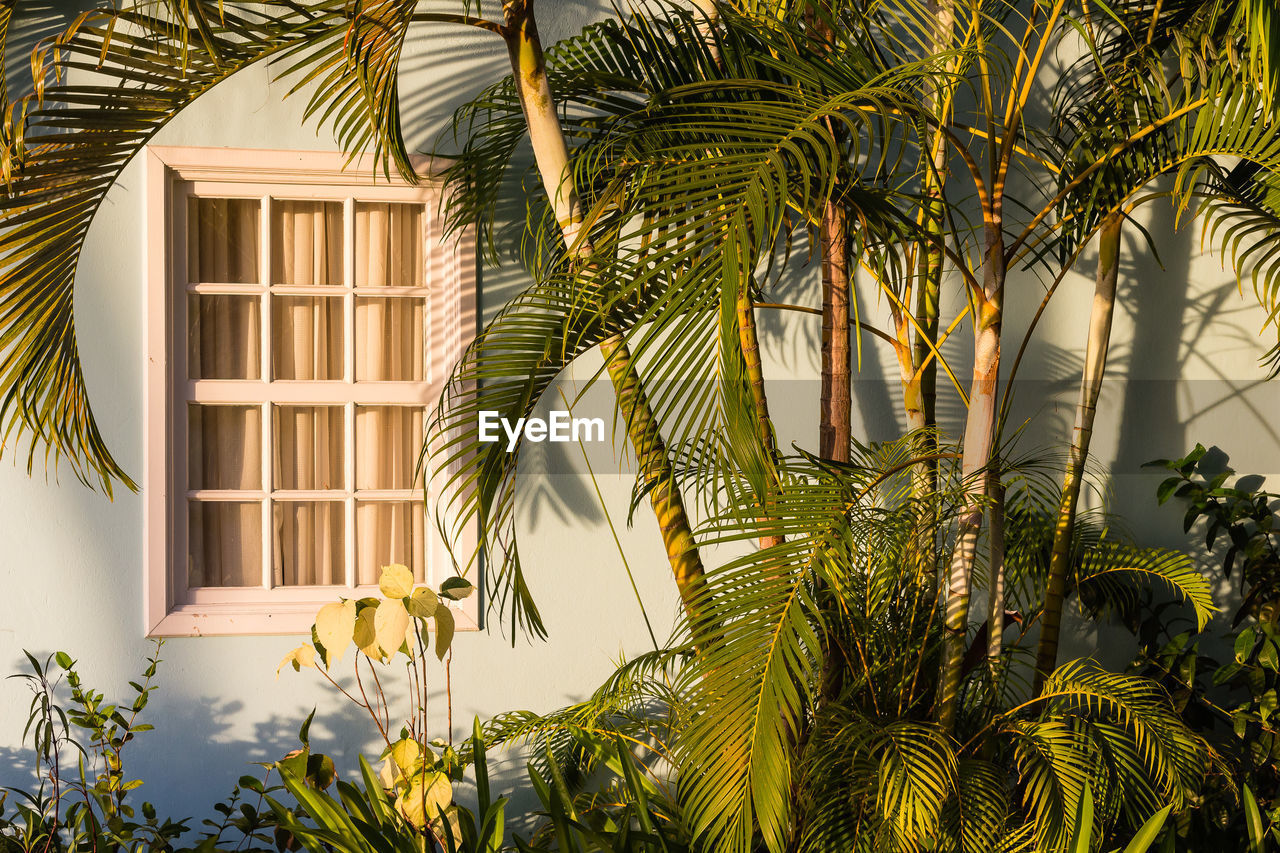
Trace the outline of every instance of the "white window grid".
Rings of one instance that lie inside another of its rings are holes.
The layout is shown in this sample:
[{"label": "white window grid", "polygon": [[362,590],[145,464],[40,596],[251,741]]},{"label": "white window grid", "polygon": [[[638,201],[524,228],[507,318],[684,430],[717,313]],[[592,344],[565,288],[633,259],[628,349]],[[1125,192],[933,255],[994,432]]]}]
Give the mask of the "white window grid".
[{"label": "white window grid", "polygon": [[[377,178],[369,157],[349,164],[340,155],[222,149],[171,149],[152,147],[148,165],[148,342],[146,490],[146,631],[153,636],[241,633],[294,633],[306,631],[319,605],[366,588],[356,583],[357,505],[411,502],[423,508],[421,477],[411,489],[356,489],[356,408],[363,406],[413,406],[429,410],[474,328],[474,245],[470,235],[442,244],[435,216],[440,187],[429,183],[417,187]],[[262,528],[262,584],[250,587],[188,587],[187,526],[189,500],[260,503]],[[187,489],[187,408],[192,404],[258,406],[261,435],[261,488],[248,490]],[[253,284],[188,281],[186,244],[187,198],[253,199],[259,203],[259,281]],[[259,298],[259,377],[252,379],[189,379],[186,339],[190,294],[240,295]],[[283,285],[272,282],[271,208],[278,201],[337,201],[343,205],[343,273],[341,285]],[[341,406],[343,411],[343,489],[283,491],[272,487],[273,408],[280,405]],[[343,507],[344,583],[330,586],[284,586],[273,577],[273,506],[277,502],[341,500]],[[272,376],[272,299],[280,295],[325,297],[343,300],[343,376],[341,380],[275,380]],[[364,298],[423,298],[425,324],[422,381],[356,381],[356,300]],[[355,205],[360,202],[422,205],[422,286],[355,286]],[[437,584],[452,571],[452,561],[434,529],[431,512],[442,496],[427,490],[422,558],[428,583]],[[459,613],[459,628],[478,627],[478,597],[472,596]],[[458,553],[474,548],[474,533],[465,530]],[[157,425],[163,423],[163,454],[157,451]],[[156,305],[156,287],[162,288],[164,305]],[[430,170],[430,163],[419,161],[420,174]]]}]

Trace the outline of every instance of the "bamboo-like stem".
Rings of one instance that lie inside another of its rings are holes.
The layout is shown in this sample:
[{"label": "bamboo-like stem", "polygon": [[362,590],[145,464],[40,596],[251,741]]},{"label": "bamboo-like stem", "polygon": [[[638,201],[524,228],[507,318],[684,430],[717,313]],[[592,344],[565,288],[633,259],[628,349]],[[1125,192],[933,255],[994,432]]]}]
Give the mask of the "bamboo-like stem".
[{"label": "bamboo-like stem", "polygon": [[822,283],[823,296],[821,365],[822,377],[819,455],[824,458],[841,462],[849,462],[851,441],[850,305],[849,252],[846,213],[835,199],[827,201],[821,225]]},{"label": "bamboo-like stem", "polygon": [[700,624],[696,599],[703,580],[704,571],[679,490],[670,466],[665,445],[632,361],[632,357],[621,336],[615,335],[601,344],[608,371],[617,391],[619,406],[626,417],[627,428],[636,456],[641,476],[657,518],[673,575],[687,613],[695,628]]},{"label": "bamboo-like stem", "polygon": [[[850,307],[851,263],[846,212],[839,202],[838,184],[826,202],[819,227],[822,288],[821,392],[819,420],[819,456],[833,461],[846,462],[850,459],[851,436]],[[828,23],[812,7],[805,10],[806,21],[821,51],[828,52],[835,48],[836,41]],[[834,139],[839,137],[836,128],[829,119],[825,126]]]},{"label": "bamboo-like stem", "polygon": [[[913,346],[912,363],[913,370],[904,387],[904,403],[909,429],[927,429],[936,425],[936,394],[937,364],[931,357],[930,342],[936,341],[940,314],[940,294],[944,255],[943,248],[942,206],[948,171],[948,150],[943,126],[949,121],[955,86],[949,73],[939,76],[938,88],[928,95],[928,108],[938,114],[939,124],[932,134],[923,171],[924,199],[921,209],[928,242],[921,254],[915,312],[918,324]],[[954,0],[932,0],[934,15],[932,38],[932,51],[936,54],[951,48],[956,18]]]},{"label": "bamboo-like stem", "polygon": [[[670,567],[688,615],[695,628],[700,624],[693,604],[705,574],[683,502],[657,422],[645,394],[631,354],[622,335],[614,335],[601,343],[600,347],[636,457],[640,473],[659,524]],[[533,0],[504,0],[503,9],[509,55],[541,180],[548,194],[569,253],[584,261],[583,275],[591,276],[588,259],[593,249],[582,230],[583,216],[568,156],[568,149],[545,67],[545,59],[534,16]]]},{"label": "bamboo-like stem", "polygon": [[1072,562],[1072,549],[1079,498],[1107,358],[1115,302],[1123,217],[1113,214],[1103,225],[1099,233],[1099,253],[1084,364],[1075,421],[1054,533],[1036,662],[1035,693],[1040,692],[1046,679],[1056,665],[1067,582]]},{"label": "bamboo-like stem", "polygon": [[999,461],[995,461],[988,473],[988,493],[991,499],[989,541],[988,632],[987,660],[994,688],[997,684],[1003,648],[1005,597],[1005,541],[1004,534],[1005,512],[1005,493]]},{"label": "bamboo-like stem", "polygon": [[1001,345],[1002,302],[1006,269],[1001,214],[997,195],[996,205],[985,213],[985,251],[983,267],[983,290],[972,295],[977,302],[973,372],[968,413],[964,434],[961,467],[963,481],[965,509],[960,519],[950,565],[947,571],[942,664],[935,708],[939,724],[948,731],[954,728],[968,627],[973,566],[983,517],[987,478],[979,475],[990,461],[994,441]]},{"label": "bamboo-like stem", "polygon": [[[761,520],[767,522],[771,519],[778,488],[775,466],[778,458],[775,434],[769,412],[759,345],[755,307],[749,288],[744,285],[739,290],[735,306],[742,354],[744,359],[744,373],[749,389],[754,410],[758,440],[770,464],[769,479],[764,497],[766,502]],[[781,534],[759,536],[759,546],[763,549],[780,544],[785,540]]]}]

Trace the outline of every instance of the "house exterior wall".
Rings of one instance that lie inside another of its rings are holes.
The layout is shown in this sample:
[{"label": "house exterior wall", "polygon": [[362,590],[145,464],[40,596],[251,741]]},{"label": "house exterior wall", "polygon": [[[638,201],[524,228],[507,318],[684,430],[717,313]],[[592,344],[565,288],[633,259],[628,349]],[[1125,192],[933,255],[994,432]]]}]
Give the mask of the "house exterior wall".
[{"label": "house exterior wall", "polygon": [[[581,698],[605,677],[617,659],[649,647],[649,636],[610,531],[612,520],[660,641],[671,631],[678,601],[651,513],[642,506],[628,527],[629,466],[610,445],[588,448],[605,503],[599,504],[577,447],[542,445],[527,458],[519,516],[523,556],[551,636],[546,644],[511,638],[497,617],[483,631],[458,636],[451,668],[454,734],[462,737],[472,718],[514,709],[549,710]],[[1277,407],[1256,360],[1269,346],[1257,336],[1264,316],[1214,259],[1199,253],[1196,233],[1160,245],[1163,271],[1145,254],[1133,229],[1135,268],[1122,269],[1112,376],[1105,389],[1093,448],[1096,462],[1112,468],[1116,507],[1150,540],[1179,543],[1177,512],[1156,513],[1152,496],[1157,476],[1138,467],[1153,457],[1179,455],[1197,441],[1224,447],[1238,471],[1277,472]],[[0,662],[6,674],[24,669],[24,648],[41,658],[57,649],[73,655],[87,682],[112,697],[125,697],[151,646],[143,635],[143,500],[127,491],[110,501],[67,477],[45,476],[38,450],[34,475],[25,472],[25,446],[8,448],[0,469]],[[162,814],[204,816],[254,761],[271,761],[295,746],[297,727],[314,706],[313,742],[349,771],[359,749],[373,749],[372,727],[312,672],[276,674],[276,665],[298,637],[219,637],[170,640],[163,648],[159,691],[145,713],[157,730],[139,738],[127,768],[146,782],[137,796],[155,802]],[[78,334],[91,398],[105,436],[127,471],[141,473],[143,448],[144,280],[142,163],[135,159],[112,190],[89,235],[77,281]],[[162,131],[156,144],[332,150],[331,137],[302,124],[303,95],[284,100],[287,86],[255,67],[217,87]],[[1035,417],[1025,447],[1067,434],[1091,291],[1088,276],[1071,276],[1047,313],[1027,353],[1014,421]],[[411,148],[427,146],[456,103],[504,71],[506,54],[492,37],[424,29],[406,60],[402,84]],[[761,321],[765,364],[782,446],[816,447],[818,317],[778,312]],[[884,439],[898,428],[893,356],[867,336],[855,380],[854,435]],[[29,698],[21,680],[0,680],[0,785],[25,784],[32,764],[21,738]],[[542,26],[548,39],[566,34],[606,6],[586,0],[547,3]],[[1008,353],[1041,297],[1040,283],[1022,274],[1011,285]],[[479,302],[486,317],[525,280],[517,269],[482,271]],[[813,303],[812,266],[802,269],[777,298]],[[443,668],[430,698],[438,735],[446,732]],[[593,356],[581,359],[569,379],[591,377],[600,366]],[[968,340],[963,330],[945,350],[963,366]],[[1072,640],[1078,652],[1091,653],[1099,640],[1083,629]],[[879,318],[884,307],[873,300],[862,302],[863,317]]]}]

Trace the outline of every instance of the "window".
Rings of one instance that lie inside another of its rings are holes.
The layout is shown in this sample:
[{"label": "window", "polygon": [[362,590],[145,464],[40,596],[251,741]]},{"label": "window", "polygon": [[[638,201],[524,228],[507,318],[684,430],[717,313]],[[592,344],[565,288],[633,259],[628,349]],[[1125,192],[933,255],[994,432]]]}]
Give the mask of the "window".
[{"label": "window", "polygon": [[[306,632],[319,605],[376,584],[381,565],[408,564],[419,581],[436,585],[453,570],[431,519],[439,502],[414,477],[426,416],[474,326],[474,250],[466,240],[442,243],[436,216],[440,186],[378,179],[369,160],[344,165],[337,154],[151,147],[147,155],[148,294],[145,485],[147,630],[151,636]],[[459,623],[475,623],[474,603]]]}]

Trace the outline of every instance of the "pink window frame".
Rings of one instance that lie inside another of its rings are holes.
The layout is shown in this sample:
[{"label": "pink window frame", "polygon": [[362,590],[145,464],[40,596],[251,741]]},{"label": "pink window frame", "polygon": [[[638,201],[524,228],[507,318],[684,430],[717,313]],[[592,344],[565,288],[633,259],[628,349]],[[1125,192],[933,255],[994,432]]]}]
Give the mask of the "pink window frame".
[{"label": "pink window frame", "polygon": [[[381,173],[373,156],[349,159],[340,153],[242,149],[150,146],[145,150],[144,266],[146,279],[143,502],[144,506],[144,631],[150,637],[307,633],[319,607],[338,598],[364,594],[365,587],[336,586],[262,590],[259,598],[251,588],[228,590],[226,595],[200,595],[198,601],[178,600],[177,571],[185,571],[185,555],[176,553],[176,511],[185,510],[185,483],[180,497],[175,468],[175,446],[185,444],[175,430],[174,408],[186,401],[183,378],[175,375],[174,347],[186,334],[174,323],[179,235],[174,234],[174,199],[183,183],[252,184],[256,194],[264,187],[295,197],[307,187],[342,188],[363,199],[425,202],[428,215],[433,215],[442,189],[429,158],[416,158],[414,166],[425,178],[416,186]],[[439,275],[429,277],[424,321],[428,328],[429,349],[426,355],[427,405],[433,404],[450,372],[476,331],[475,242],[469,231],[445,243],[428,242],[424,251],[437,253]],[[427,493],[427,581],[435,586],[452,572],[449,555],[431,521],[440,504],[440,494]],[[455,605],[459,630],[473,630],[479,627],[479,595]],[[460,553],[473,553],[476,531],[469,527],[458,544]]]}]

